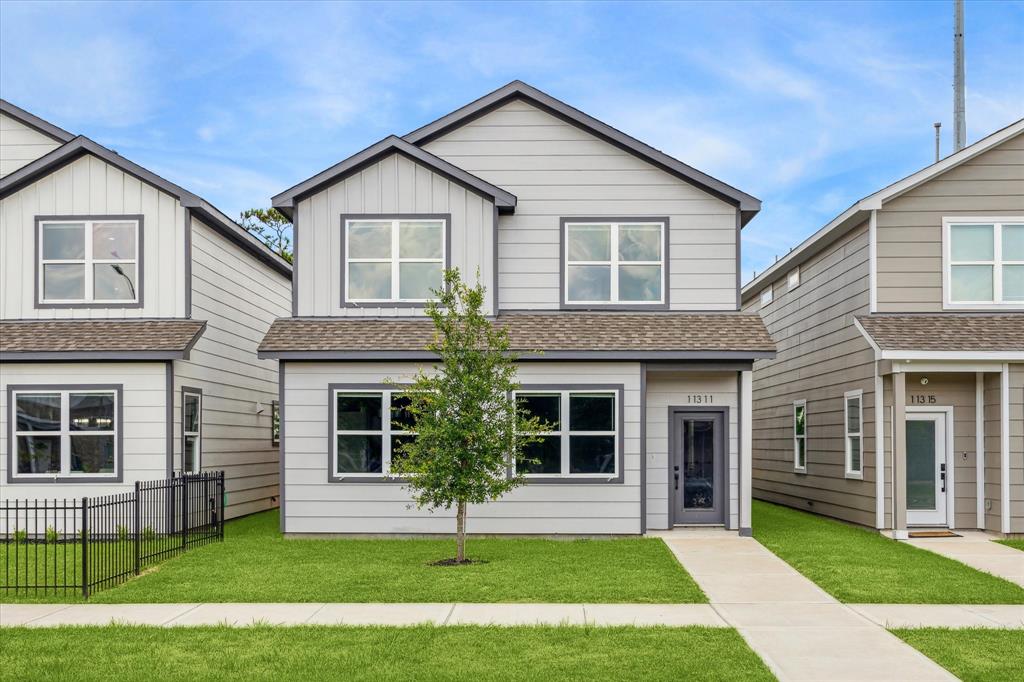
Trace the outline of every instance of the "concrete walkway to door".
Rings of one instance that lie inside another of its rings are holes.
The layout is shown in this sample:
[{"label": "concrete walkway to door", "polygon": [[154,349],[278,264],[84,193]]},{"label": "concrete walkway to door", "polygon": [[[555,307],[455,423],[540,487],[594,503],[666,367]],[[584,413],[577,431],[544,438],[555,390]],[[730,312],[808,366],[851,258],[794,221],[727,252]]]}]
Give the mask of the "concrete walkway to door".
[{"label": "concrete walkway to door", "polygon": [[992,535],[979,531],[955,530],[961,537],[927,538],[912,538],[907,541],[911,545],[934,552],[963,563],[981,571],[995,575],[1024,587],[1024,552],[995,542]]},{"label": "concrete walkway to door", "polygon": [[682,529],[649,533],[662,538],[709,598],[711,605],[728,624],[736,628],[755,652],[759,654],[780,680],[956,680],[949,672],[889,632],[874,620],[835,599],[754,540],[725,531]]}]

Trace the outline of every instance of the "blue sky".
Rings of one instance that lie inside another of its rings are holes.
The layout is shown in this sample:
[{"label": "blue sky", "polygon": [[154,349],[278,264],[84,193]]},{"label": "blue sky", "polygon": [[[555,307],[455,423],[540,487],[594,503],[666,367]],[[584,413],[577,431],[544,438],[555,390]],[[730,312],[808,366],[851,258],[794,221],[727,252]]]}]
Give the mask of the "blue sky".
[{"label": "blue sky", "polygon": [[[247,207],[268,205],[269,197],[391,133],[404,134],[514,79],[521,79],[763,200],[764,210],[744,231],[744,281],[859,198],[932,162],[933,121],[943,122],[943,154],[951,152],[952,1],[880,3],[692,3],[506,4],[152,3],[22,3],[0,2],[0,96],[73,132],[86,135],[199,194],[233,215]],[[969,143],[1024,116],[1024,2],[983,2],[966,2],[967,114]]]}]

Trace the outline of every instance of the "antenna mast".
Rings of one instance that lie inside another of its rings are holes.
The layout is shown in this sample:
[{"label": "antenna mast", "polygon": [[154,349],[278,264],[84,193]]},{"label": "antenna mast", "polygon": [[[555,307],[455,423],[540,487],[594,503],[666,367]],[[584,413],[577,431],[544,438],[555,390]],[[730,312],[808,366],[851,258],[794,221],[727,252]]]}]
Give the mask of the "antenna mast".
[{"label": "antenna mast", "polygon": [[964,45],[964,15],[963,0],[954,0],[954,81],[953,85],[954,93],[954,153],[964,148],[966,143],[965,96]]}]

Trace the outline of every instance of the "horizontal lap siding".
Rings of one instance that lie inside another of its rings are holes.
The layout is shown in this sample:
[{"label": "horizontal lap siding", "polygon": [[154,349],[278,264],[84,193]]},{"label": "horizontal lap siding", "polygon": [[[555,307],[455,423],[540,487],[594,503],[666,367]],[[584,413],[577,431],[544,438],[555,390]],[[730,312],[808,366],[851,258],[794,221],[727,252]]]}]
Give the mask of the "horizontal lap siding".
[{"label": "horizontal lap siding", "polygon": [[[162,363],[71,363],[23,364],[5,363],[0,370],[0,488],[0,499],[35,499],[78,498],[123,492],[132,489],[136,480],[155,480],[165,478],[167,465],[165,420],[166,406],[166,365]],[[122,429],[124,483],[87,483],[51,484],[7,483],[8,435],[10,431],[11,407],[8,403],[7,385],[55,385],[60,384],[122,384],[123,416]]]},{"label": "horizontal lap siding", "polygon": [[670,307],[680,310],[734,310],[736,306],[736,208],[612,145],[525,102],[515,100],[425,145],[427,150],[517,195],[516,213],[499,219],[499,305],[504,309],[557,309],[560,304],[560,217],[670,216]]},{"label": "horizontal lap siding", "polygon": [[[865,223],[801,266],[799,287],[787,292],[786,275],[775,281],[774,301],[762,309],[756,296],[745,309],[760,312],[778,347],[777,358],[755,362],[753,394],[753,497],[814,511],[870,526],[875,524],[874,354],[854,325],[854,316],[868,311],[868,231]],[[863,389],[864,480],[845,478],[844,392]],[[796,473],[793,466],[793,400],[807,400],[807,473]]]},{"label": "horizontal lap siding", "polygon": [[[185,317],[184,250],[184,211],[177,199],[92,156],[84,156],[10,195],[0,201],[0,269],[3,273],[4,292],[0,300],[0,319],[60,319]],[[144,307],[129,309],[75,308],[38,310],[34,308],[35,290],[35,217],[42,215],[139,215],[144,215],[143,261],[143,289]]]},{"label": "horizontal lap siding", "polygon": [[670,474],[669,453],[669,407],[687,407],[687,395],[710,395],[712,399],[709,405],[729,408],[728,436],[727,441],[729,491],[729,528],[738,528],[739,474],[737,375],[733,373],[723,374],[703,374],[648,371],[646,408],[647,508],[647,527],[651,529],[663,529],[669,526],[669,478]]},{"label": "horizontal lap siding", "polygon": [[1024,216],[1024,135],[1019,135],[887,203],[878,213],[878,312],[936,312],[943,310],[942,281],[942,221],[944,217],[963,216]]},{"label": "horizontal lap siding", "polygon": [[[389,378],[400,382],[411,378],[417,366],[407,363],[321,363],[289,362],[285,373],[286,529],[288,533],[449,533],[454,531],[454,511],[417,510],[401,483],[328,483],[328,385],[334,383],[376,384]],[[518,488],[497,502],[469,507],[468,530],[474,533],[579,534],[634,534],[640,531],[639,365],[635,363],[531,363],[520,368],[519,381],[524,384],[624,384],[624,482],[620,484],[536,484]]]},{"label": "horizontal lap siding", "polygon": [[59,147],[61,143],[7,115],[0,113],[0,178],[26,165]]},{"label": "horizontal lap siding", "polygon": [[[180,467],[182,446],[181,433],[181,386],[203,389],[202,466],[204,470],[225,470],[227,497],[226,516],[231,517],[271,508],[278,495],[279,448],[271,443],[271,401],[278,399],[278,361],[257,359],[256,348],[274,319],[290,313],[290,285],[287,279],[232,244],[201,221],[192,221],[192,317],[208,321],[206,330],[193,349],[188,360],[175,362],[174,467]],[[264,408],[257,414],[257,402]]]},{"label": "horizontal lap siding", "polygon": [[492,309],[494,207],[493,202],[396,153],[299,202],[297,210],[298,238],[298,314],[305,316],[373,316],[422,314],[421,309],[367,306],[358,308],[342,307],[340,290],[343,273],[341,216],[347,214],[451,214],[450,264],[459,268],[468,281],[473,281],[479,269],[481,282],[488,287],[486,307]]}]

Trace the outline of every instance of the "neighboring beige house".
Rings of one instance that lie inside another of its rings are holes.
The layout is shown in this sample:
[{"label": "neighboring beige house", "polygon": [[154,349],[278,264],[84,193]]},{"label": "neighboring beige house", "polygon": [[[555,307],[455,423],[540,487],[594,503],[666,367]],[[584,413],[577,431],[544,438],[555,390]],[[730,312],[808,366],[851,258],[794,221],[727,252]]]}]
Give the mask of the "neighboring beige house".
[{"label": "neighboring beige house", "polygon": [[289,312],[291,266],[206,201],[84,137],[76,136],[0,99],[0,436],[0,500],[90,497],[129,490],[136,480],[162,479],[178,471],[225,470],[228,517],[271,508],[278,497],[278,449],[272,433],[272,413],[276,409],[277,362],[257,358],[256,346],[274,319]]},{"label": "neighboring beige house", "polygon": [[743,287],[743,309],[761,314],[778,346],[777,358],[755,362],[753,497],[888,530],[901,538],[919,527],[984,529],[1004,534],[1024,534],[1024,119],[858,202]]},{"label": "neighboring beige house", "polygon": [[390,136],[273,198],[275,206],[294,221],[296,248],[292,316],[277,320],[260,346],[260,356],[281,361],[282,530],[290,534],[451,533],[454,511],[417,511],[401,482],[389,477],[391,447],[400,438],[401,400],[384,381],[408,377],[433,359],[424,349],[433,329],[422,308],[446,266],[456,266],[471,280],[478,273],[488,292],[487,310],[510,331],[515,349],[545,351],[519,363],[522,402],[559,426],[539,447],[525,486],[468,514],[470,533],[635,534],[680,524],[712,524],[750,534],[751,367],[755,359],[774,356],[774,346],[758,315],[739,313],[739,233],[760,208],[759,201],[517,80],[401,138]]}]

